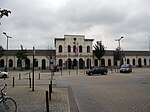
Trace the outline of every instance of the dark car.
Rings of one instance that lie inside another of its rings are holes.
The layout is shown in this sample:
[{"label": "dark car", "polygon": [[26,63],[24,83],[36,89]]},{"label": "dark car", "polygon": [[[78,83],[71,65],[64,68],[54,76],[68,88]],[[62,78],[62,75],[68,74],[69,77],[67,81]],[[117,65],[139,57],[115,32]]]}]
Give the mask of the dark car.
[{"label": "dark car", "polygon": [[132,72],[132,66],[129,64],[123,64],[120,69],[120,73],[128,73]]},{"label": "dark car", "polygon": [[90,75],[97,74],[106,75],[108,72],[107,68],[103,67],[96,67],[92,69],[86,71],[86,74]]}]

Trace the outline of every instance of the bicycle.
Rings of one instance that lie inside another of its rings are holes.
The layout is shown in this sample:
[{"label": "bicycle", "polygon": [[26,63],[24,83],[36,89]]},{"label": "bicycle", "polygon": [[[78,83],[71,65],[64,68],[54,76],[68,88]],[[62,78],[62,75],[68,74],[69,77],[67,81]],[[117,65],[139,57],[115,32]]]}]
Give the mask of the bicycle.
[{"label": "bicycle", "polygon": [[[17,112],[17,105],[14,99],[8,96],[7,97],[5,92],[4,94],[4,91],[7,85],[5,83],[4,87],[0,90],[0,103],[1,105],[2,102],[3,106],[0,105],[0,110],[1,112]],[[2,109],[3,110],[1,110],[1,109]]]}]

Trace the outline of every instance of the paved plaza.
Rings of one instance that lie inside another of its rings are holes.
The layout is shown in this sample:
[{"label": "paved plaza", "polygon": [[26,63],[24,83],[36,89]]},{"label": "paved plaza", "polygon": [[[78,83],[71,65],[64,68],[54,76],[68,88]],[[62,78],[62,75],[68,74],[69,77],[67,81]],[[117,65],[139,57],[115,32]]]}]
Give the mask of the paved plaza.
[{"label": "paved plaza", "polygon": [[[0,79],[0,87],[6,83],[8,86],[6,91],[8,95],[14,98],[17,103],[18,107],[18,112],[46,112],[46,103],[45,91],[47,91],[50,83],[51,77],[53,81],[53,86],[52,99],[49,103],[49,108],[50,112],[150,112],[150,68],[135,68],[132,73],[123,73],[121,74],[117,72],[113,72],[109,71],[108,75],[103,75],[87,76],[84,70],[77,71],[75,70],[59,72],[55,73],[52,78],[50,71],[35,71],[35,91],[33,92],[29,85],[29,75],[32,79],[32,73],[28,73],[32,71],[10,71],[10,77],[6,79]],[[15,77],[15,87],[12,87],[12,77]],[[21,75],[19,78],[19,72]],[[2,106],[0,103],[0,108]]]}]

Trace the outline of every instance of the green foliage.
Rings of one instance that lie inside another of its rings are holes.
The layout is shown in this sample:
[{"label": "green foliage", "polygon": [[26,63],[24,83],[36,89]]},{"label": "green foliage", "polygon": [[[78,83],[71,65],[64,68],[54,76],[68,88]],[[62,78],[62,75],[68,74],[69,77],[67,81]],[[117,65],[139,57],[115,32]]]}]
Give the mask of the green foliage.
[{"label": "green foliage", "polygon": [[0,18],[4,17],[2,16],[7,16],[7,18],[10,12],[11,14],[11,11],[5,9],[1,9],[0,7]]},{"label": "green foliage", "polygon": [[21,46],[21,50],[17,51],[16,56],[21,62],[23,59],[27,59],[27,52],[25,48],[24,50],[22,44]]},{"label": "green foliage", "polygon": [[115,61],[120,60],[119,56],[120,50],[119,48],[116,48],[116,52],[115,50],[113,54],[114,55],[114,59]]},{"label": "green foliage", "polygon": [[121,51],[121,48],[117,47],[119,48],[116,48],[116,52],[115,50],[113,54],[114,58],[114,62],[116,63],[118,63],[116,62],[120,60],[122,65],[122,60],[125,55],[125,53],[124,55]]},{"label": "green foliage", "polygon": [[104,55],[106,50],[105,49],[104,45],[102,45],[102,41],[97,41],[94,47],[95,49],[94,54],[97,58],[99,61]]},{"label": "green foliage", "polygon": [[2,46],[0,44],[0,59],[4,54],[4,50]]}]

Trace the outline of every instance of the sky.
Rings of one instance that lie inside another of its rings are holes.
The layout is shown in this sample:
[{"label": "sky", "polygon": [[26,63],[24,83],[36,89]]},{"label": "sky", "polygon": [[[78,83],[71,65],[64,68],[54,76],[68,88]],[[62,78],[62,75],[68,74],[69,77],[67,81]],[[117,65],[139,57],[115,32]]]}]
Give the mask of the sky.
[{"label": "sky", "polygon": [[6,32],[8,36],[11,36],[12,38],[8,40],[9,49],[20,49],[20,45],[27,49],[32,49],[34,45],[35,49],[49,49],[54,48],[54,38],[64,38],[64,35],[85,35],[85,38],[90,39],[94,39],[93,46],[98,41],[102,41],[103,45],[105,46],[106,50],[115,50],[118,46],[118,41],[114,41],[122,36],[124,37],[120,42],[122,50],[132,50],[149,51],[150,41],[150,0],[0,0],[0,9],[6,9],[11,10],[11,14],[7,17],[3,17],[0,21],[1,22],[0,29],[0,43],[6,50],[6,43],[7,43],[5,35],[3,35],[3,32]]}]

